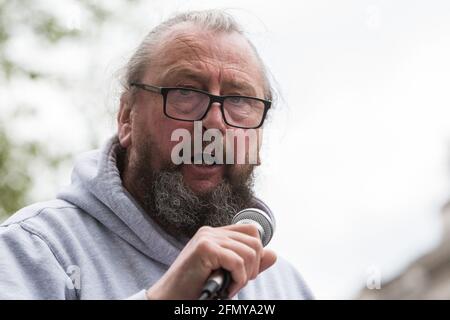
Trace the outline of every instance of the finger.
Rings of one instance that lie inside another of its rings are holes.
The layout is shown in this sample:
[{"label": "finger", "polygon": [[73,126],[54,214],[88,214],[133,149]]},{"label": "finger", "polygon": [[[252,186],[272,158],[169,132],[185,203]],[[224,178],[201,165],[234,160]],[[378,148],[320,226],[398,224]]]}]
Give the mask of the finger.
[{"label": "finger", "polygon": [[232,282],[229,288],[230,292],[237,291],[245,285],[248,282],[244,259],[234,251],[220,246],[219,244],[213,241],[201,241],[198,246],[200,255],[199,256],[203,266],[207,271],[209,273],[215,270],[222,268],[230,272],[232,278]]},{"label": "finger", "polygon": [[242,233],[244,233],[252,237],[260,238],[260,235],[257,226],[254,224],[234,224],[226,226],[219,228],[222,229],[236,231]]},{"label": "finger", "polygon": [[204,227],[200,228],[197,234],[201,234],[205,236],[212,237],[218,239],[226,237],[231,237],[236,240],[245,243],[251,247],[257,249],[262,246],[262,244],[257,227],[253,225],[233,225],[227,226],[214,228],[210,227]]},{"label": "finger", "polygon": [[262,255],[259,272],[260,273],[264,271],[270,267],[275,263],[277,259],[277,255],[276,254],[273,250],[269,249],[264,249]]},{"label": "finger", "polygon": [[262,252],[262,250],[257,250],[241,242],[232,239],[228,239],[227,241],[221,243],[222,247],[229,249],[235,252],[244,259],[244,262],[249,280],[251,279],[255,279],[259,272],[260,267],[260,263]]},{"label": "finger", "polygon": [[[260,239],[240,232],[229,230],[219,230],[222,232],[214,234],[214,237],[220,245],[236,251],[244,258],[248,274],[251,279],[255,279],[259,272],[260,261],[261,259],[263,247]],[[231,244],[231,242],[236,242],[236,244]],[[238,251],[241,247],[243,251]],[[248,251],[249,248],[252,251]],[[245,247],[240,246],[244,245]]]},{"label": "finger", "polygon": [[[250,247],[256,251],[261,252],[263,248],[259,233],[254,225],[249,228],[248,226],[245,228],[241,228],[236,230],[232,229],[225,229],[219,231],[222,231],[215,236],[219,237],[224,236],[243,243]],[[250,234],[241,232],[243,230],[251,233]]]},{"label": "finger", "polygon": [[222,268],[230,272],[232,279],[231,283],[228,290],[230,295],[230,297],[234,295],[243,287],[247,284],[248,280],[243,258],[233,251],[225,248],[221,248],[220,253],[218,257],[218,261]]}]

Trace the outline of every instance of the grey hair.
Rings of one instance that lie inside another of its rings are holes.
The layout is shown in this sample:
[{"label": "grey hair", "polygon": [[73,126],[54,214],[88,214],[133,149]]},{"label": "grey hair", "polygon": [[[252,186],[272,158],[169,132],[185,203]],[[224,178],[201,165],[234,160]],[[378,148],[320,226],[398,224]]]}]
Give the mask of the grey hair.
[{"label": "grey hair", "polygon": [[178,14],[171,18],[163,22],[151,30],[146,36],[125,66],[124,74],[122,80],[122,85],[125,92],[131,92],[131,83],[140,81],[144,73],[151,62],[152,53],[160,42],[164,34],[174,26],[181,23],[189,22],[201,27],[205,30],[216,32],[233,33],[235,32],[241,35],[247,40],[260,64],[265,86],[265,99],[274,100],[274,90],[271,84],[267,70],[253,43],[245,35],[243,30],[240,25],[233,16],[223,10],[213,9],[214,10],[191,11]]}]

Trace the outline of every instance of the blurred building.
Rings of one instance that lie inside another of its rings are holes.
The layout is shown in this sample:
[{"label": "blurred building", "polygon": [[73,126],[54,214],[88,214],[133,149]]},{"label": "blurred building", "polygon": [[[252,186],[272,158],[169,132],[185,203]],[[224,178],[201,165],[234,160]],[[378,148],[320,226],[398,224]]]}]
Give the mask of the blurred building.
[{"label": "blurred building", "polygon": [[386,283],[381,283],[380,289],[363,289],[357,299],[450,299],[450,202],[444,206],[442,214],[444,228],[443,237],[439,246],[414,262],[397,277]]}]

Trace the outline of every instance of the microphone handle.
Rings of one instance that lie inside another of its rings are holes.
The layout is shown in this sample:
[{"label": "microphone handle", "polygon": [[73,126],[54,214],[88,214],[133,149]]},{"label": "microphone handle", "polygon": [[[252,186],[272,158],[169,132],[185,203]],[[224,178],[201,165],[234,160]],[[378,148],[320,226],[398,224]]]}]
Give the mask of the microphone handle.
[{"label": "microphone handle", "polygon": [[223,282],[218,291],[217,292],[215,299],[217,299],[224,300],[229,298],[228,288],[231,282],[232,278],[230,272],[222,268],[220,269],[222,276]]},{"label": "microphone handle", "polygon": [[228,299],[228,287],[231,281],[231,276],[230,272],[222,268],[216,270],[212,272],[204,286],[199,300],[209,300]]}]

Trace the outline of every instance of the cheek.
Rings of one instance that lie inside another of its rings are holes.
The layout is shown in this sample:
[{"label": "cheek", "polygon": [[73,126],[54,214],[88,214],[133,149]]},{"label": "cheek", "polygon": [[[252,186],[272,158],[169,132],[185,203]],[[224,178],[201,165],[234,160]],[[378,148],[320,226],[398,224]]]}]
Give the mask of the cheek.
[{"label": "cheek", "polygon": [[156,168],[160,167],[161,161],[163,161],[170,157],[170,151],[168,154],[168,149],[170,148],[170,144],[171,129],[167,122],[168,119],[165,117],[159,109],[157,104],[153,105],[137,104],[136,112],[134,116],[132,129],[133,143],[136,149],[143,146],[147,145],[151,142],[153,151],[158,153],[156,156],[152,157],[154,162],[153,164]]},{"label": "cheek", "polygon": [[250,129],[246,130],[232,129],[230,130],[234,130],[232,135],[226,135],[226,139],[225,143],[227,152],[233,150],[234,154],[234,162],[240,164],[247,163],[255,164],[259,162],[259,152],[261,147],[262,141],[262,129]]},{"label": "cheek", "polygon": [[153,125],[152,132],[156,144],[157,144],[161,154],[158,156],[166,161],[170,160],[172,151],[175,146],[179,144],[180,140],[171,141],[171,137],[175,130],[180,129],[184,129],[191,133],[192,137],[193,128],[193,124],[189,122],[182,122],[167,118],[163,115],[158,122]]}]

